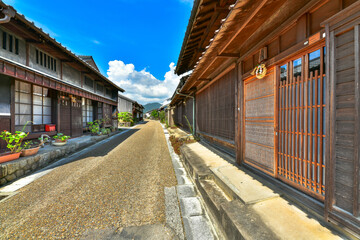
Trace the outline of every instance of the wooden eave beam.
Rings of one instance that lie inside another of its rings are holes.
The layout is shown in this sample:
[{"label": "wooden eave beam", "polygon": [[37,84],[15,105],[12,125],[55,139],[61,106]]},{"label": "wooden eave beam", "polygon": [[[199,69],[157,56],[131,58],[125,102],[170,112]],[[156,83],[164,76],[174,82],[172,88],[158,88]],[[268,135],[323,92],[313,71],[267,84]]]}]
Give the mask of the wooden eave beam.
[{"label": "wooden eave beam", "polygon": [[224,58],[239,58],[240,56],[240,54],[238,53],[221,53],[223,54],[218,54],[217,57]]},{"label": "wooden eave beam", "polygon": [[17,23],[15,24],[14,20],[11,20],[10,22],[3,24],[4,27],[9,30],[13,32],[18,35],[27,40],[40,41],[41,43],[42,39],[41,36],[37,34],[30,31],[31,30],[27,28],[17,21],[15,20]]},{"label": "wooden eave beam", "polygon": [[195,29],[191,32],[194,33],[200,32],[206,29],[208,27],[204,26],[201,26],[203,27],[199,27],[193,28]]},{"label": "wooden eave beam", "polygon": [[205,3],[201,4],[200,8],[201,7],[204,7],[217,4],[218,2],[218,0],[211,0],[213,1],[209,1]]},{"label": "wooden eave beam", "polygon": [[200,78],[195,81],[202,81],[209,82],[212,80],[209,78]]},{"label": "wooden eave beam", "polygon": [[244,23],[242,23],[241,27],[234,33],[230,40],[228,40],[224,47],[223,46],[219,53],[222,54],[225,50],[232,42],[238,35],[247,25],[258,13],[263,6],[269,1],[267,0],[262,0],[255,8],[254,10],[250,10],[251,15],[247,17]]}]

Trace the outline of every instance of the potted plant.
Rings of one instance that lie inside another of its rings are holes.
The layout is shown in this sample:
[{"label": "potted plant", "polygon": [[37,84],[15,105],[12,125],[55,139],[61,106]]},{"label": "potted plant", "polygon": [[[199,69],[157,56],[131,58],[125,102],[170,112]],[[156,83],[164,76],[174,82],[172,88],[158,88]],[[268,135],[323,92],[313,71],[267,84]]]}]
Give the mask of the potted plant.
[{"label": "potted plant", "polygon": [[108,133],[106,128],[101,128],[101,135],[107,135],[107,133]]},{"label": "potted plant", "polygon": [[21,153],[22,148],[22,143],[23,139],[27,137],[29,133],[26,133],[22,131],[15,131],[15,133],[14,134],[6,130],[5,130],[0,134],[0,138],[4,140],[7,144],[7,148],[11,151],[1,154],[0,155],[0,163],[9,161],[14,160],[19,158]]},{"label": "potted plant", "polygon": [[90,131],[92,135],[99,135],[100,129],[99,122],[100,121],[96,120],[93,122],[88,122],[89,128]]},{"label": "potted plant", "polygon": [[31,146],[33,146],[33,142],[30,140],[28,141],[27,141],[23,144],[23,148],[21,152],[20,156],[23,157],[29,156],[37,154],[38,150],[39,150],[40,146],[38,145],[34,147]]},{"label": "potted plant", "polygon": [[113,126],[110,127],[111,132],[115,132],[116,130],[117,129]]},{"label": "potted plant", "polygon": [[53,137],[55,140],[55,142],[53,142],[53,145],[58,146],[62,146],[66,144],[67,143],[67,139],[71,138],[70,137],[70,136],[65,135],[62,133],[56,133],[58,134]]}]

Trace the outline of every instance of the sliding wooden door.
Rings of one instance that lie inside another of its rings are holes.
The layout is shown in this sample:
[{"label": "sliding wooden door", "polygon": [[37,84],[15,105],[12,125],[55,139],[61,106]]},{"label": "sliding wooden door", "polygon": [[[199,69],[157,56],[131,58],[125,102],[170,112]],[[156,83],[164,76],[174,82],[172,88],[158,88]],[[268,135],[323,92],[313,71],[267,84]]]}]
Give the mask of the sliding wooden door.
[{"label": "sliding wooden door", "polygon": [[277,158],[277,177],[289,184],[300,189],[308,194],[321,200],[324,200],[325,190],[325,137],[326,131],[325,120],[326,98],[325,93],[326,85],[324,69],[325,64],[324,61],[325,49],[322,44],[319,48],[305,52],[294,59],[292,59],[279,66],[278,77],[278,124],[277,140],[278,144],[277,149],[278,153]]}]

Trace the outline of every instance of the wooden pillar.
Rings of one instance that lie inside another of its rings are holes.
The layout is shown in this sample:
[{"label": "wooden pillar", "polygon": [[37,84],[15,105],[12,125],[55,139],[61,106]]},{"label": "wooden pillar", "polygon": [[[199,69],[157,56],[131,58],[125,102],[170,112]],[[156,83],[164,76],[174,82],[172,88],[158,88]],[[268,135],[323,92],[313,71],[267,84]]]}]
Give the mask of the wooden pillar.
[{"label": "wooden pillar", "polygon": [[334,198],[333,193],[334,189],[333,188],[335,172],[335,166],[334,168],[335,158],[335,109],[336,105],[335,100],[335,54],[335,39],[334,32],[329,30],[329,25],[326,25],[326,47],[327,51],[326,58],[326,62],[329,64],[326,64],[326,85],[328,88],[326,91],[326,96],[328,96],[326,100],[326,106],[328,106],[326,109],[326,131],[327,133],[325,139],[326,144],[325,157],[325,164],[326,168],[325,177],[325,219],[328,221],[329,213],[332,209]]},{"label": "wooden pillar", "polygon": [[243,146],[242,142],[243,136],[242,137],[243,117],[243,95],[244,97],[243,90],[242,69],[242,61],[241,61],[236,64],[236,65],[235,69],[237,78],[235,82],[235,108],[236,106],[235,113],[235,135],[236,157],[236,161],[240,166],[243,162]]},{"label": "wooden pillar", "polygon": [[25,44],[26,48],[26,66],[29,66],[30,58],[30,46],[28,42],[26,40]]},{"label": "wooden pillar", "polygon": [[60,118],[61,110],[60,112],[61,105],[60,92],[57,92],[57,96],[56,101],[57,99],[56,104],[57,102],[56,109],[56,120],[57,132],[60,133],[61,131],[61,125]]},{"label": "wooden pillar", "polygon": [[15,78],[14,78],[10,80],[12,81],[11,82],[10,91],[11,91],[10,98],[10,130],[11,132],[15,132]]},{"label": "wooden pillar", "polygon": [[355,47],[354,45],[355,65],[355,116],[354,147],[354,174],[353,179],[354,183],[353,190],[354,194],[353,207],[353,215],[358,218],[359,214],[359,208],[358,210],[359,202],[359,173],[360,151],[360,121],[360,34],[359,25],[354,25],[354,41]]}]

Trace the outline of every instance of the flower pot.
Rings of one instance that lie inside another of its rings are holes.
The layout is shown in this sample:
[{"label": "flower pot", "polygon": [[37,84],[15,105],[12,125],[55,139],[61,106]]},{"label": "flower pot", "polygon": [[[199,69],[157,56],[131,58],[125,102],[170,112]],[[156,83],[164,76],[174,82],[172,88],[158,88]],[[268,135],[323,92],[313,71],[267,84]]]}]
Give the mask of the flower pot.
[{"label": "flower pot", "polygon": [[67,144],[67,141],[62,141],[58,139],[56,139],[55,142],[51,143],[55,146],[62,146]]},{"label": "flower pot", "polygon": [[23,157],[29,156],[37,154],[40,147],[34,147],[36,148],[24,149],[23,149],[20,156]]},{"label": "flower pot", "polygon": [[12,153],[8,152],[6,153],[4,153],[0,154],[0,163],[2,163],[18,159],[19,158],[21,153],[20,152],[16,153]]}]

